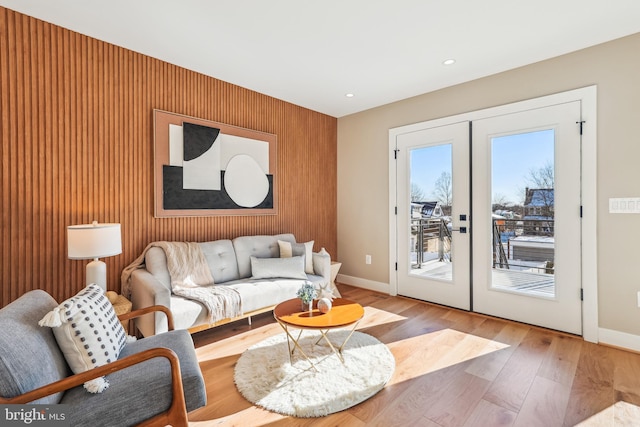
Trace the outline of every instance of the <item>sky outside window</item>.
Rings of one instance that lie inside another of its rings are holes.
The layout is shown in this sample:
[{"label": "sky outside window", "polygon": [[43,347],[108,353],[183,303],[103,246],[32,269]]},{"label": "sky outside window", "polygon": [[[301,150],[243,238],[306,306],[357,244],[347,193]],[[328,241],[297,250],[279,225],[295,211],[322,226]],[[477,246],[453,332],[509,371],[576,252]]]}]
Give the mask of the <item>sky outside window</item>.
[{"label": "sky outside window", "polygon": [[434,193],[436,182],[443,172],[452,173],[452,144],[443,144],[441,145],[430,146],[411,150],[410,163],[411,161],[411,183],[414,183],[422,189],[425,197],[425,201],[436,201],[437,199]]},{"label": "sky outside window", "polygon": [[494,200],[496,195],[503,195],[507,201],[513,204],[521,204],[524,200],[526,187],[533,188],[533,184],[528,180],[532,170],[536,172],[548,164],[554,165],[554,129],[546,130],[492,138],[492,196]]},{"label": "sky outside window", "polygon": [[[513,204],[521,204],[524,200],[524,192],[526,187],[532,187],[532,183],[528,180],[531,170],[538,170],[549,164],[553,165],[554,155],[554,129],[539,131],[492,138],[492,196],[501,195],[509,202]],[[427,201],[437,201],[434,191],[436,182],[443,172],[452,173],[452,144],[443,144],[411,150],[411,182],[421,187]]]}]

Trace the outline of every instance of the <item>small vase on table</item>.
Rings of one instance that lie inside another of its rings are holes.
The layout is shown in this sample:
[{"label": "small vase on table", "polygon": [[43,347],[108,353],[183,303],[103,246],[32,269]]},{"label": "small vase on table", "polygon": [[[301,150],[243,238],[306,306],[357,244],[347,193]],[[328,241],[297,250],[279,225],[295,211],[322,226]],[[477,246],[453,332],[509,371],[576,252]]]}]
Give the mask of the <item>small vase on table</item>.
[{"label": "small vase on table", "polygon": [[312,311],[313,307],[313,301],[318,295],[316,290],[310,281],[305,281],[301,287],[297,292],[297,296],[301,301],[301,311]]},{"label": "small vase on table", "polygon": [[301,300],[301,311],[306,312],[304,311],[309,311],[309,312],[313,310],[313,300],[306,302],[308,301]]}]

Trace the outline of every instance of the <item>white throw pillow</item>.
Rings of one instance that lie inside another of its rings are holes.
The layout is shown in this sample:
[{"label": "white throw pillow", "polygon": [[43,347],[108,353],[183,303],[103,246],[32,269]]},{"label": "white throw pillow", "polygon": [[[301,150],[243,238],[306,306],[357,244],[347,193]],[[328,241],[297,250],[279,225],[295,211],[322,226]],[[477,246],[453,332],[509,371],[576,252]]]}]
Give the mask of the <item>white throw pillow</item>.
[{"label": "white throw pillow", "polygon": [[296,256],[305,256],[305,272],[308,274],[314,274],[313,263],[313,251],[314,241],[310,241],[305,243],[291,243],[286,241],[278,240],[278,243],[280,251],[280,258],[286,258]]},{"label": "white throw pillow", "polygon": [[[74,373],[79,373],[116,361],[127,340],[127,336],[122,325],[119,321],[112,305],[99,286],[95,284],[91,284],[76,295],[66,300],[48,314],[39,322],[40,326],[52,327],[57,342],[68,364]],[[108,382],[102,377],[85,383],[84,388],[93,393],[99,393],[108,387]]]},{"label": "white throw pillow", "polygon": [[280,278],[307,279],[304,269],[304,256],[298,256],[286,258],[258,258],[251,256],[252,279]]}]

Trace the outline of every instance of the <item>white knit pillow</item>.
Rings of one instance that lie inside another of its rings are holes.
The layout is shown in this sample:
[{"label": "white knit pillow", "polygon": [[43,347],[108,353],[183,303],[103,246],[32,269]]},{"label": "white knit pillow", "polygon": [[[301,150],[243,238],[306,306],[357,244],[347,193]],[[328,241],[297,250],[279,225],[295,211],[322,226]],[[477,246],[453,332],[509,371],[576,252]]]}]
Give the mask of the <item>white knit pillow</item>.
[{"label": "white knit pillow", "polygon": [[303,279],[307,279],[304,269],[305,260],[303,256],[288,257],[282,258],[258,258],[251,256],[250,259],[253,279],[282,278]]},{"label": "white knit pillow", "polygon": [[[74,373],[79,373],[116,361],[127,340],[127,336],[110,302],[100,287],[95,284],[91,284],[76,295],[66,300],[50,312],[39,322],[40,326],[52,327],[56,340],[67,362]],[[99,393],[108,387],[108,382],[102,377],[85,383],[85,388],[92,393]]]},{"label": "white knit pillow", "polygon": [[286,258],[294,256],[305,256],[305,273],[310,274],[314,274],[313,263],[313,251],[314,241],[310,241],[305,243],[291,243],[286,241],[278,240],[278,243],[280,251],[280,258]]}]

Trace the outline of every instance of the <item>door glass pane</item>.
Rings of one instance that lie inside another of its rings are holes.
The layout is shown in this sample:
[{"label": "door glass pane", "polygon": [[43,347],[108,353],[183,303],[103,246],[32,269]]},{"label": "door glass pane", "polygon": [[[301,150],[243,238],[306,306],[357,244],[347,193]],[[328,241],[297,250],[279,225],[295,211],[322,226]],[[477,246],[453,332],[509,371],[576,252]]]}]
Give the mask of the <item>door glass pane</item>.
[{"label": "door glass pane", "polygon": [[554,208],[554,129],[491,138],[492,163],[491,191],[492,197],[492,289],[502,290],[549,298],[555,297],[554,264],[554,237],[555,233]]},{"label": "door glass pane", "polygon": [[443,144],[411,149],[410,154],[410,192],[411,196],[410,221],[410,253],[408,269],[410,274],[431,279],[452,281],[451,236],[451,216],[453,183],[452,168],[452,144]]}]

